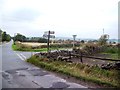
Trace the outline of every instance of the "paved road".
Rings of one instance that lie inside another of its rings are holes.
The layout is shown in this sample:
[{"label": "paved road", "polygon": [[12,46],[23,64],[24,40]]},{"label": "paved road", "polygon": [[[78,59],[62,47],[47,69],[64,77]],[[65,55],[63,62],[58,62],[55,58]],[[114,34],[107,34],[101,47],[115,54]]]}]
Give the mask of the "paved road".
[{"label": "paved road", "polygon": [[31,56],[31,52],[22,52],[14,51],[11,49],[12,41],[11,42],[4,44],[1,46],[0,44],[0,50],[2,50],[2,54],[0,55],[0,59],[2,62],[2,68],[1,66],[0,70],[1,68],[0,75],[2,75],[2,77],[0,77],[1,80],[2,78],[2,88],[87,88],[83,86],[78,84],[69,82],[48,72],[39,68],[37,68],[37,67],[26,62],[25,63],[25,59],[29,58]]}]

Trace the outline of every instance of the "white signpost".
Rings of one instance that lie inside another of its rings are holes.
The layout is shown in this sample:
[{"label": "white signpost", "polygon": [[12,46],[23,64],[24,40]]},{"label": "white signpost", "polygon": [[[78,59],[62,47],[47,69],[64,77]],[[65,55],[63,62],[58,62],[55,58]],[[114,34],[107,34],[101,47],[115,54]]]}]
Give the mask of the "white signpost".
[{"label": "white signpost", "polygon": [[[46,34],[43,35],[44,38],[48,38],[48,35]],[[50,35],[50,38],[55,38],[55,36],[54,35]]]}]

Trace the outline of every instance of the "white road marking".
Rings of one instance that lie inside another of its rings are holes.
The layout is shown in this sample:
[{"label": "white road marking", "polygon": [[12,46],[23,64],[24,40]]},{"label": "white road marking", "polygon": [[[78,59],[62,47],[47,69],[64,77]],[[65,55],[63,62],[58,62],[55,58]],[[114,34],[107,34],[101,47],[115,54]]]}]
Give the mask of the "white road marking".
[{"label": "white road marking", "polygon": [[20,55],[16,53],[20,59],[24,61],[24,58],[20,56]]},{"label": "white road marking", "polygon": [[23,54],[20,54],[25,60],[26,58]]}]

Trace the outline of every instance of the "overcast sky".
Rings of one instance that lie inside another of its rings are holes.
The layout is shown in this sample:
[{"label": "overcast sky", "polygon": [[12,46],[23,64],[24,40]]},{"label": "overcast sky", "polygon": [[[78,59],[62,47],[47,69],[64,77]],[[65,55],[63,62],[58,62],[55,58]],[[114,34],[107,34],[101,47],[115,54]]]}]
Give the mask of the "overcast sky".
[{"label": "overcast sky", "polygon": [[120,0],[0,0],[0,28],[8,33],[13,36],[15,32],[16,33],[20,33],[26,36],[42,36],[44,32],[45,31],[52,30],[50,31],[55,31],[55,36],[58,37],[72,37],[73,34],[76,34],[78,38],[99,38],[100,36],[103,32],[103,28],[104,28],[104,32],[110,35],[110,38],[118,38],[118,1]]}]

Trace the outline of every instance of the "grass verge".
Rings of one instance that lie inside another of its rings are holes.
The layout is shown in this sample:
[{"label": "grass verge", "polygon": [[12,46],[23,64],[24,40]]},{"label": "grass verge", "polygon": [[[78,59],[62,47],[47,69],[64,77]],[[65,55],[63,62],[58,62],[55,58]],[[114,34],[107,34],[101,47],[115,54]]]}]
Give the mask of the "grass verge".
[{"label": "grass verge", "polygon": [[97,66],[90,66],[78,63],[69,63],[65,62],[57,61],[48,60],[47,58],[40,58],[36,56],[33,56],[26,61],[30,63],[31,63],[41,68],[43,68],[50,71],[54,71],[55,72],[64,74],[69,76],[74,77],[77,79],[84,81],[91,82],[99,85],[112,87],[120,87],[120,81],[119,83],[120,77],[120,71],[114,70],[105,70],[101,69]]},{"label": "grass verge", "polygon": [[25,51],[38,52],[42,52],[42,51],[46,52],[47,50],[47,48],[34,49],[24,48],[19,48],[19,46],[12,44],[12,49],[16,51]]},{"label": "grass verge", "polygon": [[[24,51],[37,52],[47,52],[47,48],[40,48],[36,49],[26,48],[22,48],[16,45],[12,44],[12,49],[16,51]],[[50,50],[57,50],[57,49],[61,50],[68,49],[72,49],[70,48],[50,48]]]}]

